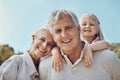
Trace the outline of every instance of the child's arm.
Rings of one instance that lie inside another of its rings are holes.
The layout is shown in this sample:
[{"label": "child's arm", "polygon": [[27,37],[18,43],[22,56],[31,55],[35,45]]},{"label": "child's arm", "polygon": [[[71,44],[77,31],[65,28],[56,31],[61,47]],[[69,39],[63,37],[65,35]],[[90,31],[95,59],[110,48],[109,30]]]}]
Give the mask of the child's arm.
[{"label": "child's arm", "polygon": [[84,59],[86,67],[90,67],[92,64],[93,60],[92,55],[92,51],[97,51],[109,48],[110,44],[109,46],[109,43],[104,40],[101,40],[98,36],[94,41],[85,48],[84,55]]},{"label": "child's arm", "polygon": [[109,43],[104,40],[99,40],[101,41],[92,42],[94,43],[90,44],[90,46],[92,50],[93,51],[97,51],[109,48],[110,44],[109,46]]},{"label": "child's arm", "polygon": [[90,48],[89,44],[85,47],[84,54],[84,60],[86,67],[90,68],[90,66],[91,66],[93,62],[92,53],[91,46]]},{"label": "child's arm", "polygon": [[55,70],[60,72],[62,69],[62,63],[66,63],[60,52],[59,47],[57,47],[57,46],[53,48],[51,52],[53,56],[52,59],[52,68],[55,69]]}]

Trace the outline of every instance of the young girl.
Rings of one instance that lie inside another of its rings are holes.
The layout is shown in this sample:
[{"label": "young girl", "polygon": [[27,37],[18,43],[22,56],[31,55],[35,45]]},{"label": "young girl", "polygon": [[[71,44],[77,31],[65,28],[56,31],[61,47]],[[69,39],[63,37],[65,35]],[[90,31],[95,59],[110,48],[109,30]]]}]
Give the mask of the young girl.
[{"label": "young girl", "polygon": [[[104,40],[103,35],[100,28],[100,23],[96,16],[92,14],[85,14],[85,16],[84,14],[80,20],[80,25],[81,33],[80,31],[81,36],[80,34],[82,40],[85,41],[87,41],[89,43],[84,52],[84,59],[86,67],[90,67],[92,64],[93,60],[92,56],[92,52],[101,50],[106,49],[109,47],[109,43]],[[52,67],[57,71],[61,71],[62,69],[62,63],[65,63],[65,61],[62,56],[61,57],[60,51],[58,47],[56,47],[52,49],[53,59]]]},{"label": "young girl", "polygon": [[49,54],[54,45],[54,42],[52,37],[48,30],[44,29],[40,29],[36,31],[35,34],[32,35],[32,44],[29,50],[25,53],[21,55],[15,55],[10,58],[3,63],[0,67],[0,80],[40,80],[39,77],[38,70],[39,62],[40,58],[45,56]]},{"label": "young girl", "polygon": [[85,16],[84,14],[80,20],[81,35],[81,39],[87,41],[89,43],[86,49],[84,55],[84,59],[87,67],[88,66],[89,67],[90,66],[90,62],[92,62],[92,54],[91,56],[92,52],[101,50],[106,49],[109,47],[109,43],[104,40],[103,34],[100,28],[100,23],[97,17],[93,14],[85,14]]}]

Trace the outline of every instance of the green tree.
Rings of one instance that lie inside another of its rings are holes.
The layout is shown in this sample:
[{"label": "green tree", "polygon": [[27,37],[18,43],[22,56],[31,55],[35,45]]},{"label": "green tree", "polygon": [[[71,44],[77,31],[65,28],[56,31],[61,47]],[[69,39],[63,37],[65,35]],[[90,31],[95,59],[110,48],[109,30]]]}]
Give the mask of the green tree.
[{"label": "green tree", "polygon": [[0,45],[0,65],[7,59],[13,55],[14,55],[14,49],[7,44],[8,45]]},{"label": "green tree", "polygon": [[19,51],[19,52],[15,54],[20,55],[24,53]]},{"label": "green tree", "polygon": [[110,46],[109,50],[110,48],[110,50],[115,52],[118,56],[120,59],[120,43],[112,43]]}]

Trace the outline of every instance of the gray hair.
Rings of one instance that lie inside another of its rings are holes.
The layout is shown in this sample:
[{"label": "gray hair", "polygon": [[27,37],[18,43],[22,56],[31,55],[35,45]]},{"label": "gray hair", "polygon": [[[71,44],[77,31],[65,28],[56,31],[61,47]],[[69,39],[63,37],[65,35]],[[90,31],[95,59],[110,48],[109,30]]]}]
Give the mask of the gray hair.
[{"label": "gray hair", "polygon": [[67,10],[57,10],[53,12],[52,12],[49,18],[47,26],[48,30],[50,30],[50,32],[52,32],[52,28],[57,21],[63,18],[65,17],[63,16],[69,16],[73,21],[73,22],[77,28],[79,24],[79,22],[76,15],[71,11]]},{"label": "gray hair", "polygon": [[43,35],[40,33],[46,31],[49,32],[47,28],[43,27],[38,27],[32,35],[33,36],[39,36],[39,34]]},{"label": "gray hair", "polygon": [[100,22],[97,17],[98,16],[96,16],[93,14],[85,14],[81,17],[80,21],[80,23],[82,19],[86,16],[90,16],[94,18],[97,22],[98,26],[96,27],[98,27],[98,31],[99,31],[97,35],[96,34],[96,38],[98,36],[102,39],[104,40],[104,37],[102,31],[100,27]]}]

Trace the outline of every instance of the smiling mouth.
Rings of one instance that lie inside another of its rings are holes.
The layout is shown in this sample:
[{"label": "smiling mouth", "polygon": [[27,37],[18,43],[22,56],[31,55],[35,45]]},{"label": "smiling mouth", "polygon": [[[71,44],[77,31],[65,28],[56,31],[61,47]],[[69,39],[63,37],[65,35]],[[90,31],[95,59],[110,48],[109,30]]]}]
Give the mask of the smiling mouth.
[{"label": "smiling mouth", "polygon": [[84,30],[84,32],[91,32],[91,30]]},{"label": "smiling mouth", "polygon": [[38,46],[38,50],[43,54],[47,53],[46,52],[46,51],[42,49],[39,47]]},{"label": "smiling mouth", "polygon": [[73,40],[71,39],[67,40],[62,41],[62,43],[69,43]]}]

